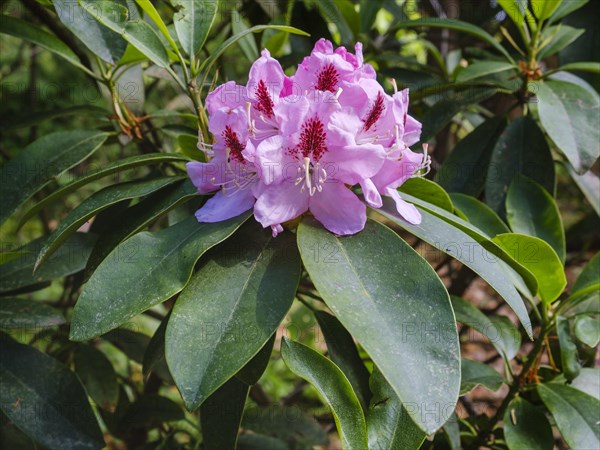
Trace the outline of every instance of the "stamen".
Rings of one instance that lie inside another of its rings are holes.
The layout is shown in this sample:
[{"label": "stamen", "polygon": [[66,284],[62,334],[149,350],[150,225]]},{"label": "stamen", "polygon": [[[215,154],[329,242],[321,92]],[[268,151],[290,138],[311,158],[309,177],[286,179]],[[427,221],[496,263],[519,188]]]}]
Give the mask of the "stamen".
[{"label": "stamen", "polygon": [[398,91],[398,89],[396,81],[394,78],[391,78],[390,81],[394,89],[394,93],[395,95]]},{"label": "stamen", "polygon": [[334,96],[335,99],[338,100],[339,100],[339,98],[343,91],[343,88],[339,87],[335,95]]}]

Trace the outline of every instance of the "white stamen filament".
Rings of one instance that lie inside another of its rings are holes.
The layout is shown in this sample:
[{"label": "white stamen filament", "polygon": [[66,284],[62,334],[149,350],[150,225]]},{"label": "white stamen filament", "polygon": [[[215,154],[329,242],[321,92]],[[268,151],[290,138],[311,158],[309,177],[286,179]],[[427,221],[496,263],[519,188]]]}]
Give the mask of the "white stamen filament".
[{"label": "white stamen filament", "polygon": [[310,196],[314,196],[316,192],[322,192],[323,188],[323,183],[325,183],[328,175],[325,169],[321,168],[318,162],[314,165],[311,164],[310,158],[306,157],[303,160],[303,165],[297,168],[297,174],[298,176],[295,181],[296,186],[302,184],[301,189],[302,194],[307,189]]}]

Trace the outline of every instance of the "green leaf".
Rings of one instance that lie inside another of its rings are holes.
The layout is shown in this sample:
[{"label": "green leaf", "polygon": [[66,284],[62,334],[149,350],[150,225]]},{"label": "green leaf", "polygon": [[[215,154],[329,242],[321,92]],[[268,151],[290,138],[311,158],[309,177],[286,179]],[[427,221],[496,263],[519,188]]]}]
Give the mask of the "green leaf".
[{"label": "green leaf", "polygon": [[169,368],[189,410],[195,409],[257,354],[274,333],[290,308],[295,294],[301,271],[300,259],[291,234],[286,232],[275,239],[255,222],[251,222],[211,254],[180,295],[172,311],[166,334],[166,357]]},{"label": "green leaf", "polygon": [[360,14],[361,32],[368,33],[373,26],[379,11],[383,6],[385,0],[360,0]]},{"label": "green leaf", "polygon": [[177,51],[178,47],[171,35],[166,25],[162,19],[160,15],[150,0],[135,0],[139,7],[145,12],[168,42],[174,51]]},{"label": "green leaf", "polygon": [[[318,422],[314,420],[314,416],[305,414],[296,406],[284,407],[275,403],[265,408],[249,403],[242,422],[242,428],[253,431],[252,436],[261,436],[260,441],[245,440],[250,434],[244,434],[239,437],[237,450],[245,449],[262,450],[277,450],[283,445],[284,450],[326,448],[328,444],[327,434]],[[270,441],[262,439],[266,434],[274,439]]]},{"label": "green leaf", "polygon": [[[524,303],[513,284],[519,280],[523,285],[523,277],[502,260],[494,257],[495,253],[488,253],[489,247],[484,248],[477,242],[473,242],[473,237],[465,232],[454,224],[449,223],[417,205],[423,221],[418,225],[412,225],[399,216],[394,203],[385,198],[383,207],[377,211],[411,233],[443,252],[460,261],[479,275],[493,288],[500,294],[516,313],[528,334],[532,335],[531,323]],[[527,290],[528,286],[522,285],[520,289]]]},{"label": "green leaf", "polygon": [[[373,395],[367,417],[367,426],[369,441],[368,449],[375,450],[402,449],[407,450],[418,450],[426,437],[426,433],[417,426],[411,418],[407,410],[403,405],[397,395],[378,369],[374,367],[370,380],[370,384]],[[413,408],[414,404],[407,406]]]},{"label": "green leaf", "polygon": [[571,382],[570,386],[583,392],[589,395],[598,400],[600,400],[600,368],[582,368],[578,377],[577,377]]},{"label": "green leaf", "polygon": [[154,333],[145,350],[142,363],[144,379],[148,380],[150,373],[154,371],[157,375],[161,372],[163,368],[166,368],[165,349],[165,337],[166,329],[170,315],[170,312],[161,322],[159,326]]},{"label": "green leaf", "polygon": [[147,23],[141,19],[127,20],[129,14],[127,9],[116,3],[105,0],[79,0],[82,7],[92,16],[102,24],[115,32],[119,33],[122,37],[151,61],[160,67],[166,68],[169,67],[169,57],[166,49],[155,30]]},{"label": "green leaf", "polygon": [[399,189],[398,191],[411,195],[445,210],[450,213],[454,213],[454,206],[450,197],[446,191],[436,183],[427,179],[419,177],[408,179]]},{"label": "green leaf", "polygon": [[563,266],[556,252],[544,241],[538,238],[521,234],[508,233],[498,235],[492,239],[510,254],[534,275],[538,284],[538,291],[537,293],[547,306],[552,303],[562,294],[567,282]]},{"label": "green leaf", "polygon": [[600,429],[597,424],[600,420],[600,401],[572,387],[551,383],[537,385],[537,391],[544,403],[553,415],[557,426],[563,437],[569,446],[574,449],[591,449],[600,447]]},{"label": "green leaf", "polygon": [[600,107],[600,96],[591,94],[585,89],[575,84],[562,81],[549,80],[539,84],[537,95],[540,120],[544,128],[556,146],[568,159],[578,173],[583,173],[590,169],[600,155],[600,129],[597,125],[596,112]]},{"label": "green leaf", "polygon": [[122,242],[142,230],[157,219],[193,198],[198,198],[197,188],[187,179],[179,183],[174,183],[146,197],[134,205],[123,211],[120,217],[120,226],[106,231],[101,234],[89,258],[83,278],[87,281],[103,260]]},{"label": "green leaf", "polygon": [[75,66],[85,71],[89,71],[81,62],[73,51],[64,43],[54,35],[44,30],[39,27],[3,13],[0,22],[0,33],[13,36],[35,44],[59,56]]},{"label": "green leaf", "polygon": [[534,181],[524,176],[519,174],[513,180],[509,188],[506,200],[507,220],[513,231],[542,239],[552,247],[564,265],[566,257],[566,244],[564,230],[559,210],[553,198],[544,188]]},{"label": "green leaf", "polygon": [[570,175],[586,198],[598,216],[600,216],[600,196],[596,193],[600,192],[600,177],[591,171],[589,171],[583,174],[578,174],[568,161],[563,164],[567,169]]},{"label": "green leaf", "polygon": [[172,0],[172,3],[176,10],[174,17],[174,24],[176,32],[182,47],[189,56],[197,55],[202,49],[217,15],[218,5],[218,1],[214,0]]},{"label": "green leaf", "polygon": [[98,336],[117,327],[136,315],[166,300],[182,290],[190,278],[194,265],[205,252],[231,235],[250,215],[248,213],[224,222],[216,223],[198,223],[194,216],[173,226],[154,233],[142,232],[121,243],[100,265],[85,286],[74,309],[70,338],[79,341]]},{"label": "green leaf", "polygon": [[[29,145],[0,169],[0,177],[3,181],[0,187],[0,196],[2,200],[2,206],[0,210],[0,225],[6,221],[16,210],[23,203],[44,186],[50,180],[87,158],[93,153],[104,143],[108,136],[106,133],[95,130],[75,130],[58,132],[44,136]],[[4,18],[0,22],[4,23]]]},{"label": "green leaf", "polygon": [[451,450],[461,450],[461,438],[460,433],[459,420],[456,415],[454,412],[446,423],[443,428],[446,435],[447,440]]},{"label": "green leaf", "polygon": [[27,112],[27,114],[23,116],[12,117],[6,118],[0,126],[0,131],[10,131],[31,126],[58,118],[85,113],[86,116],[102,118],[110,114],[105,108],[92,105],[78,105],[65,108],[56,108],[48,111],[36,112]]},{"label": "green leaf", "polygon": [[461,83],[465,83],[469,81],[489,75],[510,70],[514,71],[516,76],[516,69],[514,65],[510,63],[501,61],[476,61],[460,71],[456,78],[456,82]]},{"label": "green leaf", "polygon": [[0,265],[6,264],[7,263],[23,255],[22,254],[22,253],[18,251],[8,251],[6,252],[0,252]]},{"label": "green leaf", "polygon": [[290,447],[283,440],[266,435],[255,433],[241,435],[238,440],[236,450],[263,450],[267,449],[272,450],[290,450]]},{"label": "green leaf", "polygon": [[536,18],[541,22],[549,18],[556,10],[562,2],[564,0],[531,0],[531,9]]},{"label": "green leaf", "polygon": [[600,283],[600,252],[597,252],[590,260],[578,276],[571,290],[571,292],[575,293],[596,285]]},{"label": "green leaf", "polygon": [[485,199],[487,204],[502,217],[504,217],[506,192],[517,174],[524,174],[540,184],[550,193],[554,193],[555,178],[554,165],[548,144],[542,132],[536,122],[528,116],[524,116],[512,121],[499,138],[494,148],[487,174],[485,185]]},{"label": "green leaf", "polygon": [[491,343],[502,357],[508,360],[514,358],[520,348],[521,340],[521,336],[517,328],[505,317],[492,316],[488,317],[474,306],[467,301],[459,297],[451,296],[452,305],[457,321],[477,331],[487,337]]},{"label": "green leaf", "polygon": [[349,45],[354,39],[352,31],[344,16],[338,7],[335,0],[318,0],[320,1],[314,2],[323,17],[327,22],[335,24],[340,34],[342,44]]},{"label": "green leaf", "polygon": [[421,136],[421,141],[426,141],[432,138],[445,127],[446,127],[455,115],[463,111],[470,105],[476,104],[493,96],[498,90],[493,87],[472,87],[472,88],[450,94],[433,105],[422,117],[423,129]]},{"label": "green leaf", "polygon": [[571,335],[569,319],[558,315],[556,323],[556,330],[558,337],[560,348],[561,361],[563,373],[567,380],[571,380],[577,377],[580,373],[581,367],[579,360],[577,347]]},{"label": "green leaf", "polygon": [[586,30],[578,29],[561,24],[562,25],[553,26],[546,28],[542,34],[541,42],[548,41],[541,49],[538,55],[538,59],[541,60],[553,55],[568,46],[580,37]]},{"label": "green leaf", "polygon": [[[403,403],[416,405],[433,404],[453,405],[457,400],[459,387],[459,351],[455,324],[446,289],[431,266],[406,243],[390,229],[374,221],[368,221],[364,230],[354,236],[338,237],[327,231],[313,219],[305,219],[298,228],[298,242],[305,267],[320,294],[342,324],[359,342],[382,372]],[[442,426],[445,421],[441,414],[435,415],[425,414],[418,406],[410,411],[411,416],[422,429],[430,433]],[[425,330],[436,330],[438,338],[423,338]]]},{"label": "green leaf", "polygon": [[75,371],[82,382],[88,394],[98,406],[110,412],[115,411],[119,397],[119,387],[116,374],[111,363],[103,353],[94,347],[86,345],[82,345],[77,348],[74,357]]},{"label": "green leaf", "polygon": [[459,192],[477,197],[483,190],[486,180],[486,174],[497,139],[505,128],[507,123],[504,117],[496,117],[487,120],[458,143],[437,172],[434,179],[448,192]]},{"label": "green leaf", "polygon": [[348,380],[337,366],[327,358],[308,347],[284,337],[281,344],[281,352],[283,360],[291,371],[312,384],[332,410],[343,448],[349,450],[363,450],[368,448],[368,442],[365,418],[359,402]]},{"label": "green leaf", "polygon": [[470,23],[453,19],[448,19],[440,20],[436,18],[422,18],[415,20],[409,20],[401,21],[396,24],[396,27],[400,28],[413,27],[422,27],[445,28],[454,30],[471,35],[490,45],[504,56],[509,62],[514,63],[514,61],[510,55],[497,40],[483,29]]},{"label": "green leaf", "polygon": [[[84,43],[86,47],[103,60],[111,64],[116,65],[125,52],[128,43],[118,34],[97,22],[90,19],[89,15],[76,1],[68,0],[53,0],[53,5],[59,18],[64,25]],[[126,2],[122,0],[117,0],[117,3],[126,8]]]},{"label": "green leaf", "polygon": [[119,427],[124,431],[129,431],[133,428],[144,427],[162,427],[164,422],[178,421],[185,419],[185,415],[181,408],[177,403],[170,399],[156,394],[145,394],[141,396],[126,409],[119,421]]},{"label": "green leaf", "polygon": [[510,230],[491,208],[475,198],[461,193],[452,193],[450,197],[455,206],[468,218],[469,222],[484,232],[491,237],[500,234],[510,232]]},{"label": "green leaf", "polygon": [[582,342],[590,347],[596,347],[600,341],[600,320],[587,316],[580,316],[575,319],[574,330],[575,336]]},{"label": "green leaf", "polygon": [[200,418],[203,441],[203,450],[216,450],[237,449],[236,444],[241,421],[250,386],[234,376],[209,396],[201,406],[200,411]]},{"label": "green leaf", "polygon": [[66,322],[64,317],[59,310],[38,301],[19,298],[8,298],[0,300],[0,328],[7,329],[27,329],[29,328],[36,329],[61,325]]},{"label": "green leaf", "polygon": [[76,273],[84,269],[97,237],[88,233],[75,233],[61,246],[55,254],[50,257],[44,266],[34,273],[33,270],[37,253],[45,245],[43,239],[35,240],[18,250],[22,256],[0,266],[0,293],[4,293],[18,290],[33,286]]},{"label": "green leaf", "polygon": [[460,395],[465,395],[479,385],[481,385],[493,391],[497,391],[503,384],[503,379],[497,371],[493,368],[484,363],[464,358],[461,359],[461,384]]},{"label": "green leaf", "polygon": [[81,203],[63,220],[47,239],[37,258],[34,270],[37,270],[60,246],[63,242],[83,224],[92,217],[110,206],[118,203],[122,201],[140,197],[151,194],[172,183],[181,179],[180,177],[165,177],[144,181],[136,181],[118,184],[107,187],[95,193]]},{"label": "green leaf", "polygon": [[112,344],[132,360],[141,364],[143,363],[144,357],[151,340],[150,337],[143,333],[124,328],[118,328],[120,329],[113,330],[103,336],[103,338]]},{"label": "green leaf", "polygon": [[558,7],[554,12],[550,18],[548,23],[553,23],[579,9],[589,2],[589,0],[570,0],[566,1],[562,1]]},{"label": "green leaf", "polygon": [[215,50],[211,54],[208,58],[204,60],[199,69],[199,72],[204,72],[206,78],[210,70],[217,60],[225,51],[229,47],[245,36],[251,33],[257,33],[269,29],[277,30],[304,36],[311,36],[307,33],[294,27],[279,25],[258,25],[249,29],[230,37]]},{"label": "green leaf", "polygon": [[509,450],[552,450],[554,447],[554,439],[551,426],[542,410],[520,397],[515,397],[509,404],[504,415],[504,437]]},{"label": "green leaf", "polygon": [[141,166],[173,162],[179,162],[188,161],[188,158],[177,155],[161,153],[154,153],[152,154],[138,155],[118,160],[100,167],[96,170],[89,172],[66,185],[61,187],[37,203],[24,214],[20,222],[21,226],[49,204],[66,195],[91,182],[115,173],[132,169]]},{"label": "green leaf", "polygon": [[515,24],[520,28],[523,24],[526,16],[527,8],[527,0],[498,0],[498,3],[504,10]]},{"label": "green leaf", "polygon": [[[243,53],[250,62],[254,62],[259,56],[259,52],[254,36],[251,34],[247,34],[237,42]],[[240,33],[244,32],[250,28],[244,19],[233,13],[231,19],[232,32],[234,35]]]},{"label": "green leaf", "polygon": [[0,335],[0,383],[3,387],[0,391],[0,408],[7,418],[34,440],[51,449],[61,449],[65,448],[99,450],[104,448],[103,436],[86,396],[83,388],[75,374],[70,371],[55,359],[28,346],[20,344],[5,335]]},{"label": "green leaf", "polygon": [[349,381],[366,414],[371,396],[371,392],[369,388],[369,381],[370,375],[361,358],[351,335],[335,317],[323,311],[316,311],[315,316],[325,339],[327,346],[329,358],[340,368]]},{"label": "green leaf", "polygon": [[267,368],[273,349],[276,338],[275,333],[271,338],[255,356],[236,374],[236,377],[248,385],[253,385],[257,383]]}]

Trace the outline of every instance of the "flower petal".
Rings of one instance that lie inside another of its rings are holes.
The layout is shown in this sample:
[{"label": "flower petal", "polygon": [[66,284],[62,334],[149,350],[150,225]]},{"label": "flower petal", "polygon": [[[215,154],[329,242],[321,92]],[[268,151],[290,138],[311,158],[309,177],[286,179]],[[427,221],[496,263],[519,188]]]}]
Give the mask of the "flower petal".
[{"label": "flower petal", "polygon": [[352,235],[362,230],[366,223],[366,207],[358,198],[355,194],[342,183],[326,183],[321,192],[317,192],[314,196],[310,198],[310,210],[317,220],[323,224],[328,230],[338,235]]},{"label": "flower petal", "polygon": [[388,188],[385,195],[389,196],[395,201],[397,210],[400,215],[408,222],[412,224],[416,225],[421,224],[422,218],[420,213],[414,205],[407,202],[402,199],[398,191],[392,188]]},{"label": "flower petal", "polygon": [[383,203],[382,204],[382,199],[375,185],[371,179],[364,179],[360,183],[363,193],[365,200],[370,207],[375,208],[381,208]]},{"label": "flower petal", "polygon": [[210,223],[223,221],[237,216],[248,210],[254,205],[255,199],[250,189],[243,190],[231,191],[226,195],[221,190],[211,198],[196,212],[195,216],[199,222],[210,222]]},{"label": "flower petal", "polygon": [[263,227],[267,227],[280,224],[296,218],[308,210],[308,202],[309,194],[305,191],[303,194],[300,190],[300,186],[296,186],[293,182],[283,182],[283,183],[268,186],[261,194],[255,203],[254,212],[256,220],[261,223]]}]

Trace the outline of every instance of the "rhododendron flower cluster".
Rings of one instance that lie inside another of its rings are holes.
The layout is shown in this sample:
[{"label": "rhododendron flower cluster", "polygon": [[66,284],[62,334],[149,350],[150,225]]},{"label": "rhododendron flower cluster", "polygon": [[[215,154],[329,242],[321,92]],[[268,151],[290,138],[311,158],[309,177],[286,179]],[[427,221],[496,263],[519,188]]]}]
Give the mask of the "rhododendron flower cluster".
[{"label": "rhododendron flower cluster", "polygon": [[[216,192],[195,215],[200,222],[218,222],[234,217],[252,208],[256,219],[265,227],[271,227],[274,235],[282,231],[282,224],[309,212],[329,230],[337,235],[351,235],[363,229],[366,222],[366,204],[373,208],[382,207],[382,196],[390,196],[395,202],[399,213],[412,224],[420,223],[421,218],[417,209],[402,199],[397,188],[411,177],[428,170],[429,160],[426,154],[412,152],[409,147],[419,140],[421,124],[408,115],[408,89],[388,95],[377,81],[373,67],[363,62],[362,45],[357,43],[354,55],[342,47],[334,49],[331,42],[321,39],[291,77],[286,76],[279,63],[265,50],[251,68],[247,85],[243,87],[230,80],[207,95],[206,106],[209,118],[209,130],[215,138],[212,144],[199,143],[199,147],[206,153],[208,162],[191,162],[187,164],[188,174],[201,195]],[[364,202],[352,190],[360,188]]]}]

